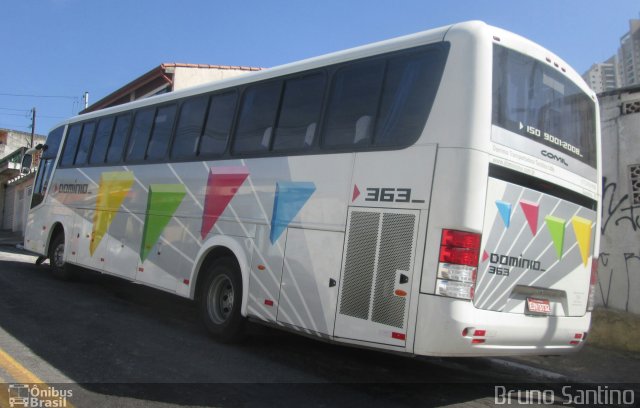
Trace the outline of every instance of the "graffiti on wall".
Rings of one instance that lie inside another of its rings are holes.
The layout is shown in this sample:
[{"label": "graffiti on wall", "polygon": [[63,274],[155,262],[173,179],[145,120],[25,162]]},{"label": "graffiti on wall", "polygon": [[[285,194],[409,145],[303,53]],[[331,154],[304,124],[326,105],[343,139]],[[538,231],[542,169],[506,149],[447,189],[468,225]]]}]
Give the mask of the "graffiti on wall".
[{"label": "graffiti on wall", "polygon": [[[623,252],[619,253],[603,252],[599,253],[599,271],[598,282],[602,303],[605,308],[609,307],[612,296],[612,287],[625,289],[614,291],[618,308],[623,307],[628,313],[630,305],[640,301],[640,293],[634,292],[632,282],[639,278],[640,266],[640,238],[636,241],[638,248],[638,252]],[[609,181],[607,177],[603,177],[603,204],[601,234],[611,236],[615,234],[620,234],[620,238],[623,242],[629,238],[623,236],[624,231],[618,231],[619,228],[630,227],[633,232],[640,232],[640,205],[634,205],[630,199],[629,194],[618,194],[618,183],[614,181]],[[620,301],[622,296],[626,297],[621,305]],[[611,252],[614,248],[602,248]]]},{"label": "graffiti on wall", "polygon": [[640,205],[633,205],[627,193],[621,197],[616,198],[616,192],[619,185],[615,182],[608,182],[607,177],[603,177],[603,208],[601,233],[604,235],[612,222],[615,227],[628,223],[634,231],[640,230]]},{"label": "graffiti on wall", "polygon": [[[612,254],[604,252],[601,252],[599,256],[599,268],[598,285],[602,299],[603,307],[608,308],[609,306],[611,292],[614,276],[615,275],[613,265],[610,267]],[[624,286],[626,289],[626,299],[624,305],[624,310],[629,312],[629,305],[633,297],[640,295],[631,291],[632,276],[637,273],[638,268],[640,261],[640,254],[626,252],[621,255],[624,260],[625,274],[618,278],[624,279],[626,276],[626,283]],[[603,286],[603,279],[607,284],[607,289],[605,294]],[[608,273],[608,277],[604,276]]]}]

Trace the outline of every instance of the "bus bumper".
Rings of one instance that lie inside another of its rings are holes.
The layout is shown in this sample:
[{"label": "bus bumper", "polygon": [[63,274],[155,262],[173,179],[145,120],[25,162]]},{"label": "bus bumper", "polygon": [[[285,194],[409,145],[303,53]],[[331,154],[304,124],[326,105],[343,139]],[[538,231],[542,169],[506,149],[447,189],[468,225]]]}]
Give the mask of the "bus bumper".
[{"label": "bus bumper", "polygon": [[472,302],[434,295],[420,294],[414,348],[415,355],[448,356],[497,356],[531,354],[560,354],[574,352],[581,349],[590,326],[591,312],[579,317],[550,316],[546,317],[537,317],[521,314],[491,311],[474,308]]}]

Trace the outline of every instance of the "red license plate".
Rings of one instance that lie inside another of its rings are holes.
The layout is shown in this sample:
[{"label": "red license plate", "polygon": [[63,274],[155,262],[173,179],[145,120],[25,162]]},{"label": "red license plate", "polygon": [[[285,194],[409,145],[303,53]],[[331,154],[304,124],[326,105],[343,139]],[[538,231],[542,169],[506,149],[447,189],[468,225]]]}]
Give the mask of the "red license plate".
[{"label": "red license plate", "polygon": [[551,314],[551,309],[549,300],[545,299],[527,298],[527,312],[534,314],[540,314],[547,315]]}]

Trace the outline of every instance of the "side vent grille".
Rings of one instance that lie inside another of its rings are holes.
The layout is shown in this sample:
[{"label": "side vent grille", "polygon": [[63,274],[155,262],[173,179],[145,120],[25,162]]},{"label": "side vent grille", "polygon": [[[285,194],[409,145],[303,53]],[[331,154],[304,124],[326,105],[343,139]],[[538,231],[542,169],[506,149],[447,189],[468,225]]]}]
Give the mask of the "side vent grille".
[{"label": "side vent grille", "polygon": [[369,306],[371,298],[371,292],[379,232],[380,213],[368,212],[359,212],[353,211],[351,215],[343,284],[340,306],[340,313],[346,315],[367,320],[369,319]]},{"label": "side vent grille", "polygon": [[407,297],[396,296],[394,292],[400,276],[410,277],[412,274],[417,214],[376,211],[360,211],[354,210],[350,214],[347,239],[347,243],[339,309],[340,314],[399,328],[404,328],[407,303]]}]

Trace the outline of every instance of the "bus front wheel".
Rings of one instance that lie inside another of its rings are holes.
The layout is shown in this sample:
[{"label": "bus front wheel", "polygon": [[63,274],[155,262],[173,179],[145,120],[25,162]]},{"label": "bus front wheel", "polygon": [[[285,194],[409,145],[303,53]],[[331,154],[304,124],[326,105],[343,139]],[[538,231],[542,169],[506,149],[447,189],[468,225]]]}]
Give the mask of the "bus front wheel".
[{"label": "bus front wheel", "polygon": [[199,303],[200,313],[207,330],[217,340],[224,343],[236,342],[242,338],[245,320],[240,311],[243,292],[241,275],[236,262],[229,258],[221,258],[211,264],[207,271],[200,295]]},{"label": "bus front wheel", "polygon": [[72,276],[71,270],[64,260],[65,241],[63,233],[58,233],[53,239],[49,248],[49,252],[48,256],[50,261],[50,266],[52,274],[55,277],[62,280],[69,280]]}]

